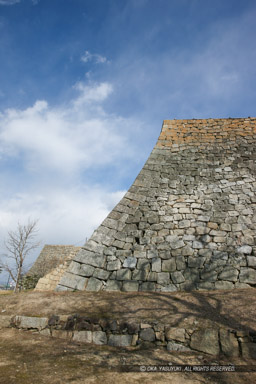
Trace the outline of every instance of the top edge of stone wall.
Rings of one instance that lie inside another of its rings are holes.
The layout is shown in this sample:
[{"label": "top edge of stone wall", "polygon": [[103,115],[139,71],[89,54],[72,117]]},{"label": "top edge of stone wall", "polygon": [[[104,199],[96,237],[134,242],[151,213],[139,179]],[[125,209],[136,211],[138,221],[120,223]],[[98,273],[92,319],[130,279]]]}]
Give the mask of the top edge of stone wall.
[{"label": "top edge of stone wall", "polygon": [[255,136],[256,132],[256,118],[249,118],[205,119],[194,119],[172,120],[164,120],[162,126],[161,132],[156,145],[155,148],[167,148],[179,145],[182,151],[182,145],[191,146],[203,146],[225,142],[229,140],[235,141],[250,137]]}]

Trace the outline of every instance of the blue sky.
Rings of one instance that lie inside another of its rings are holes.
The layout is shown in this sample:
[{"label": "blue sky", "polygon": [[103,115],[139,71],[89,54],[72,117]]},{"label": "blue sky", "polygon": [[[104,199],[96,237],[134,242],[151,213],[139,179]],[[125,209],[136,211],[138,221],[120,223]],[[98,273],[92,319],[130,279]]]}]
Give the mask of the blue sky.
[{"label": "blue sky", "polygon": [[255,116],[256,84],[256,4],[254,0],[19,0],[0,0],[0,235],[3,240],[8,230],[16,226],[17,221],[24,222],[29,218],[39,218],[39,231],[42,244],[82,244],[130,186],[152,149],[158,137],[163,119],[231,117]]}]

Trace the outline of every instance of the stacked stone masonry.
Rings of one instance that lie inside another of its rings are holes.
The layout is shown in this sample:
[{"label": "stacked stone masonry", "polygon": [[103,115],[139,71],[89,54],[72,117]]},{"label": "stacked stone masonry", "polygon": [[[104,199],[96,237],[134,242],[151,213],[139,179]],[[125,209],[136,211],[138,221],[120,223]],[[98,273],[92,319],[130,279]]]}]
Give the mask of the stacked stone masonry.
[{"label": "stacked stone masonry", "polygon": [[183,120],[165,120],[158,141],[143,168],[129,190],[74,258],[69,267],[60,280],[56,290],[119,291],[169,291],[203,289],[224,289],[254,287],[256,283],[256,244],[255,240],[256,208],[256,155],[255,151],[256,137],[256,118],[238,118],[233,119]]},{"label": "stacked stone masonry", "polygon": [[253,330],[236,330],[223,327],[217,327],[216,324],[206,328],[200,328],[195,323],[185,328],[171,326],[157,321],[151,322],[113,320],[107,319],[94,319],[83,316],[77,315],[64,316],[53,315],[49,318],[18,316],[11,318],[6,316],[6,320],[2,325],[6,327],[11,326],[21,329],[38,331],[43,335],[66,339],[84,343],[89,343],[97,345],[108,345],[116,347],[133,347],[145,344],[153,346],[155,345],[166,347],[168,351],[188,352],[197,351],[212,355],[224,355],[230,357],[256,358],[256,332]]},{"label": "stacked stone masonry", "polygon": [[71,261],[75,256],[80,249],[80,247],[76,247],[72,245],[45,245],[34,265],[33,265],[28,274],[32,275],[35,274],[43,277],[40,278],[36,286],[35,290],[41,291],[41,290],[45,291],[49,290],[50,291],[55,290],[58,283],[60,279],[69,266]]}]

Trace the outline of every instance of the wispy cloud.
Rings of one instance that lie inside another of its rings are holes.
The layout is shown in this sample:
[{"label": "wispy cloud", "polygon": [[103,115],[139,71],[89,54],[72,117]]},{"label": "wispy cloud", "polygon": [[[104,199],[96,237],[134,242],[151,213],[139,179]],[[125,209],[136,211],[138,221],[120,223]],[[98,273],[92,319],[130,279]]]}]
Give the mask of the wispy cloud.
[{"label": "wispy cloud", "polygon": [[0,0],[0,5],[13,5],[20,2],[20,0]]},{"label": "wispy cloud", "polygon": [[85,51],[83,55],[81,57],[81,61],[85,63],[90,62],[96,62],[94,63],[99,64],[108,63],[109,62],[106,57],[103,56],[99,54],[93,54],[88,51]]}]

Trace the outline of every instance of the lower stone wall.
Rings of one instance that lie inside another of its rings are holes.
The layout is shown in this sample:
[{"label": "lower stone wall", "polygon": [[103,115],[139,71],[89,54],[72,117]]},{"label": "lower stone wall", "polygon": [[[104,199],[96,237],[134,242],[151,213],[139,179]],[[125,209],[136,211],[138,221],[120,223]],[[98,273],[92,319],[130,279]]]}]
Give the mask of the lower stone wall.
[{"label": "lower stone wall", "polygon": [[53,337],[64,338],[71,341],[101,345],[107,345],[117,347],[135,347],[142,344],[149,344],[166,347],[168,351],[189,352],[197,351],[212,355],[223,355],[231,357],[240,357],[256,359],[256,331],[247,331],[235,330],[222,327],[202,328],[188,326],[188,328],[171,327],[170,325],[157,322],[123,321],[104,319],[91,319],[87,317],[77,315],[65,316],[58,316],[54,315],[48,318],[17,316],[13,317],[8,324],[18,329],[35,330],[41,334]]}]

